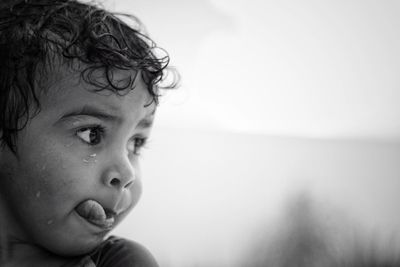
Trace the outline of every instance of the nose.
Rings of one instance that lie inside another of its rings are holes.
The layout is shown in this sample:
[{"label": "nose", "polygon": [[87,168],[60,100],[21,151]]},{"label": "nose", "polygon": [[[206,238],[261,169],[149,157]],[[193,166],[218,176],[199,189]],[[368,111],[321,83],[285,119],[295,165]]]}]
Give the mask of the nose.
[{"label": "nose", "polygon": [[103,175],[103,183],[108,187],[115,188],[119,190],[126,189],[133,185],[136,178],[137,173],[133,164],[127,157],[123,157],[117,158],[113,157],[114,159],[110,161],[110,163],[105,171]]}]

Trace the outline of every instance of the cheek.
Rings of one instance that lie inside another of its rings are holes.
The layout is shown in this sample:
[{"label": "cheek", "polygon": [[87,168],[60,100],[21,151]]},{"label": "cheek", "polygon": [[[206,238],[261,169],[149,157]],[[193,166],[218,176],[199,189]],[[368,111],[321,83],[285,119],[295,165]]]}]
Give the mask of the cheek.
[{"label": "cheek", "polygon": [[136,205],[139,201],[142,194],[142,183],[140,179],[136,180],[134,185],[130,188],[130,194],[128,195],[126,195],[126,201],[129,201],[130,204],[128,209],[123,213],[122,213],[118,219],[117,224],[124,220],[124,219]]},{"label": "cheek", "polygon": [[137,179],[131,189],[131,191],[132,201],[131,199],[132,204],[131,208],[133,208],[138,202],[142,194],[142,183],[140,179]]},{"label": "cheek", "polygon": [[132,164],[134,165],[133,167],[135,171],[135,179],[132,186],[130,188],[130,194],[131,200],[130,198],[131,205],[131,209],[136,206],[136,205],[140,199],[140,198],[142,194],[143,187],[142,180],[142,176],[140,168],[140,165],[138,161],[137,161]]},{"label": "cheek", "polygon": [[41,225],[54,224],[62,219],[70,211],[74,204],[74,200],[79,196],[82,186],[77,183],[78,179],[74,179],[74,174],[63,167],[72,166],[65,155],[58,153],[56,149],[41,149],[32,147],[29,155],[20,155],[19,160],[15,160],[10,156],[7,168],[0,171],[1,175],[6,183],[1,182],[1,187],[7,189],[2,193],[8,196],[8,205],[12,214],[24,229],[35,229],[35,231],[39,231],[37,227]]},{"label": "cheek", "polygon": [[88,175],[87,167],[71,153],[61,153],[55,148],[40,152],[39,157],[38,157],[31,162],[27,162],[26,166],[26,170],[30,177],[26,177],[30,180],[30,194],[35,196],[35,198],[48,201],[49,205],[56,204],[58,201],[53,200],[67,200],[80,194],[86,187],[87,179],[81,179]]}]

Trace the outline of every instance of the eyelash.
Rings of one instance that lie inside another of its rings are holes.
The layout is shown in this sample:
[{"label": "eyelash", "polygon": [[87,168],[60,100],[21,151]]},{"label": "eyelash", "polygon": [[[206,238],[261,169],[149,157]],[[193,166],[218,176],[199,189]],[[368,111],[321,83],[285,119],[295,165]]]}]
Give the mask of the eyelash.
[{"label": "eyelash", "polygon": [[[76,131],[75,135],[79,138],[81,139],[81,141],[90,146],[95,146],[99,144],[101,144],[100,143],[104,137],[105,132],[105,128],[103,126],[99,125],[94,125],[96,126],[91,126],[82,128]],[[131,140],[133,143],[133,148],[129,147],[129,145],[132,143],[128,143],[128,147],[129,152],[133,152],[131,153],[135,155],[140,155],[140,150],[144,147],[146,146],[147,142],[148,139],[143,137],[136,137]],[[86,135],[81,135],[88,131],[89,131]],[[95,136],[92,135],[92,133],[95,133]],[[92,141],[92,137],[94,138]],[[87,139],[88,137],[88,140],[84,140]]]}]

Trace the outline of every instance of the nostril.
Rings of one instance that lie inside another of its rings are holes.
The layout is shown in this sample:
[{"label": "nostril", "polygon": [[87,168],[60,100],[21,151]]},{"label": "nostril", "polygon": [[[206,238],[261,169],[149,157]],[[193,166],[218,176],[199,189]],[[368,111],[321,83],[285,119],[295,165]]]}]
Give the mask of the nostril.
[{"label": "nostril", "polygon": [[129,181],[124,187],[124,188],[128,188],[132,185],[134,181],[132,180],[133,181]]},{"label": "nostril", "polygon": [[119,186],[120,184],[120,180],[117,178],[113,178],[110,182],[111,185],[114,186]]}]

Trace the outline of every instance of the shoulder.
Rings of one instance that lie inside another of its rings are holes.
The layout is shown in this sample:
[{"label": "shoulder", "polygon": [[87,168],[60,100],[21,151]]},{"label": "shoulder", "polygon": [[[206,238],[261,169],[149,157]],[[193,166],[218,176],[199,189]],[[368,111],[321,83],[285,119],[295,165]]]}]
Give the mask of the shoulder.
[{"label": "shoulder", "polygon": [[128,267],[159,267],[156,261],[152,255],[145,247],[140,244],[136,242],[121,238],[113,237],[109,238],[97,249],[91,254],[91,260],[95,263],[96,267],[117,267],[121,266]]}]

